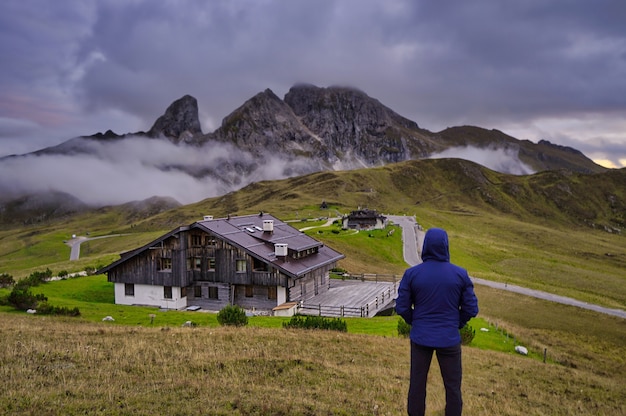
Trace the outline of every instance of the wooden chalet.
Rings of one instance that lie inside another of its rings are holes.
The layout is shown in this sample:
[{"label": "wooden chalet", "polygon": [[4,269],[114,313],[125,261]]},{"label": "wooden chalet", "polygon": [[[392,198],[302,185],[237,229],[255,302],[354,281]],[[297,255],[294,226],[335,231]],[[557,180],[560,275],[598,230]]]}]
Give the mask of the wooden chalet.
[{"label": "wooden chalet", "polygon": [[343,217],[343,223],[342,228],[345,229],[368,230],[375,229],[384,229],[387,224],[387,218],[380,214],[378,214],[376,210],[364,209],[358,209]]},{"label": "wooden chalet", "polygon": [[229,304],[235,304],[247,309],[271,310],[280,305],[303,302],[329,289],[329,271],[345,256],[270,215],[262,214],[214,219],[209,216],[188,226],[179,227],[143,246],[122,254],[120,259],[98,271],[107,274],[109,281],[115,283],[115,304],[136,305],[148,305],[171,309],[198,308],[218,310]]}]

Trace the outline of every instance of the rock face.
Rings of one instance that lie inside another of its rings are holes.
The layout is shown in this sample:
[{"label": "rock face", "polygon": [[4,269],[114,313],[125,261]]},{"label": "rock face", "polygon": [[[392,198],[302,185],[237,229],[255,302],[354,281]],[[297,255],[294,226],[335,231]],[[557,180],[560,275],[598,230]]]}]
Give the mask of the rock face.
[{"label": "rock face", "polygon": [[285,97],[285,102],[293,111],[303,125],[323,141],[323,151],[319,156],[334,162],[341,162],[352,157],[370,166],[396,162],[412,158],[414,154],[417,158],[425,156],[423,151],[430,146],[426,137],[422,134],[418,124],[399,115],[378,101],[355,89],[338,87],[330,88],[320,88],[310,85],[298,85],[291,88]]},{"label": "rock face", "polygon": [[301,149],[316,147],[312,142],[312,136],[297,119],[291,108],[270,90],[267,89],[247,101],[224,119],[220,128],[211,135],[207,136],[206,140],[215,140],[232,143],[238,148],[248,151],[256,156],[260,156],[269,152],[274,153],[286,154]]},{"label": "rock face", "polygon": [[443,147],[429,138],[427,131],[420,129],[416,123],[399,115],[364,93],[355,89],[338,87],[322,88],[302,83],[291,88],[283,101],[268,89],[250,99],[224,119],[219,129],[203,138],[204,142],[212,140],[230,143],[261,158],[266,154],[279,155],[288,161],[303,157],[308,159],[309,172],[325,169],[348,169],[375,166],[421,157]]},{"label": "rock face", "polygon": [[147,134],[150,137],[157,137],[164,136],[174,143],[186,142],[189,143],[193,142],[195,138],[202,135],[201,127],[198,115],[198,106],[196,98],[186,95],[171,104],[163,115],[158,118]]}]

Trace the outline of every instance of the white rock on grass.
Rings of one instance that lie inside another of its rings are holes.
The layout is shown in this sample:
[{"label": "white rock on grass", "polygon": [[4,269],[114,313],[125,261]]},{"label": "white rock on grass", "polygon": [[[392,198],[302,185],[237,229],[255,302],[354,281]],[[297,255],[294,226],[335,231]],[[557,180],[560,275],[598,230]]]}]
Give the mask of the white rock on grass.
[{"label": "white rock on grass", "polygon": [[102,321],[114,321],[114,318],[110,316],[107,316],[103,318]]},{"label": "white rock on grass", "polygon": [[520,346],[515,346],[515,351],[520,354],[525,355],[529,354],[528,353],[528,351],[526,347]]}]

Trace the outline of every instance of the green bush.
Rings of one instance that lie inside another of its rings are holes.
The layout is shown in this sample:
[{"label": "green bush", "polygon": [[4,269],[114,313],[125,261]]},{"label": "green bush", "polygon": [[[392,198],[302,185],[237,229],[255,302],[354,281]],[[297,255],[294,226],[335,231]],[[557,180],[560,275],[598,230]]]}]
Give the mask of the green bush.
[{"label": "green bush", "polygon": [[217,319],[220,325],[225,326],[243,326],[247,325],[248,321],[248,317],[247,317],[244,309],[239,306],[235,305],[228,305],[219,311],[217,315]]},{"label": "green bush", "polygon": [[38,294],[36,295],[31,292],[29,287],[21,287],[16,284],[11,292],[7,298],[8,303],[17,309],[25,311],[29,309],[36,309],[39,302],[44,302],[48,299],[42,294]]},{"label": "green bush", "polygon": [[310,329],[334,330],[341,332],[347,332],[347,325],[346,321],[339,318],[327,318],[319,316],[312,316],[294,315],[289,321],[283,323],[283,327],[289,329],[289,328]]},{"label": "green bush", "polygon": [[460,329],[461,339],[462,346],[463,345],[470,345],[473,340],[475,336],[475,330],[468,324],[467,324],[462,328]]},{"label": "green bush", "polygon": [[37,271],[32,273],[27,277],[18,281],[15,285],[17,287],[25,288],[29,287],[36,286],[45,282],[52,277],[52,272],[48,267],[45,271],[41,272]]},{"label": "green bush", "polygon": [[12,275],[5,273],[0,273],[0,288],[6,288],[11,286],[15,284],[15,281]]},{"label": "green bush", "polygon": [[77,307],[71,308],[54,306],[49,304],[47,301],[44,301],[39,303],[36,309],[37,314],[48,315],[52,315],[71,316],[73,317],[80,316],[80,312]]},{"label": "green bush", "polygon": [[398,320],[397,328],[398,336],[404,337],[408,337],[410,333],[411,327],[411,325],[407,324],[404,319],[400,317]]}]

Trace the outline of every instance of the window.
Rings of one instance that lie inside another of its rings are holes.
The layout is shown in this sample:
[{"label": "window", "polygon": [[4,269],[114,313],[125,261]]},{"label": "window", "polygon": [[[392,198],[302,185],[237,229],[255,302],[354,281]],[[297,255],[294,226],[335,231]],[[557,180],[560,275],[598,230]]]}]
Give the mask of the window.
[{"label": "window", "polygon": [[215,270],[216,261],[215,258],[209,258],[208,261],[208,270],[213,271]]},{"label": "window", "polygon": [[134,284],[130,284],[126,283],[125,286],[125,296],[134,296]]},{"label": "window", "polygon": [[187,287],[181,287],[180,290],[181,294],[181,298],[186,297],[187,295]]},{"label": "window", "polygon": [[159,259],[158,268],[158,270],[171,270],[172,266],[172,260],[173,259],[164,257]]},{"label": "window", "polygon": [[246,272],[247,268],[246,267],[246,260],[237,260],[236,263],[236,271],[239,272]]},{"label": "window", "polygon": [[256,258],[253,258],[253,270],[256,271],[269,271],[269,267],[267,263],[263,262],[263,261]]},{"label": "window", "polygon": [[268,289],[268,299],[271,300],[276,300],[277,298],[277,287],[275,286],[269,286]]},{"label": "window", "polygon": [[202,296],[202,286],[197,285],[195,286],[194,287],[194,297],[197,298],[201,298]]},{"label": "window", "polygon": [[172,299],[172,287],[170,286],[164,286],[164,298],[167,299]]},{"label": "window", "polygon": [[254,293],[253,286],[251,285],[246,285],[245,288],[245,297],[253,297]]},{"label": "window", "polygon": [[194,246],[201,246],[202,244],[202,235],[191,235],[191,245]]},{"label": "window", "polygon": [[208,246],[215,246],[217,243],[215,239],[211,236],[206,236],[205,243]]},{"label": "window", "polygon": [[207,288],[209,289],[208,294],[210,299],[218,299],[218,287],[211,286],[211,287]]},{"label": "window", "polygon": [[193,268],[196,270],[201,270],[201,267],[202,261],[201,257],[194,257],[193,260]]}]

